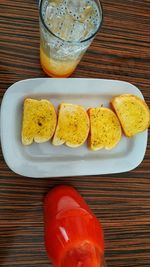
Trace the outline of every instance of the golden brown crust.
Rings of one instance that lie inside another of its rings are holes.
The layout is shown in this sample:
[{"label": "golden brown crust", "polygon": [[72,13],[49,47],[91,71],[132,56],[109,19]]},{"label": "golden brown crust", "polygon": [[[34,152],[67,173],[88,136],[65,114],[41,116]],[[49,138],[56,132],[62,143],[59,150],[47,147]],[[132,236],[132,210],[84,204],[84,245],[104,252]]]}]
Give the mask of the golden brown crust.
[{"label": "golden brown crust", "polygon": [[149,108],[145,101],[138,97],[134,95],[130,94],[126,94],[114,97],[111,101],[112,106],[116,113],[119,119],[122,126],[124,132],[127,137],[131,137],[140,132],[142,132],[147,129],[150,125],[150,113]]}]

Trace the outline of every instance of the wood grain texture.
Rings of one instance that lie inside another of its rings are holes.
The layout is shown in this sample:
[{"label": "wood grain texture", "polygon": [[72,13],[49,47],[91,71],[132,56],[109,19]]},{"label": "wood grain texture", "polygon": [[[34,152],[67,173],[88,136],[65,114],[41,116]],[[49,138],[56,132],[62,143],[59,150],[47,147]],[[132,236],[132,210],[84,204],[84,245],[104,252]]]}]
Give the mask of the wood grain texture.
[{"label": "wood grain texture", "polygon": [[[150,142],[148,142],[147,152],[141,165],[133,171],[128,173],[102,176],[77,177],[50,179],[30,179],[21,177],[10,170],[6,165],[3,158],[2,153],[0,153],[0,266],[15,267],[44,267],[51,266],[45,252],[43,240],[43,199],[45,195],[54,185],[61,184],[69,184],[78,189],[96,215],[101,221],[103,225],[105,234],[106,259],[108,267],[150,267]],[[150,105],[150,84],[149,80],[150,74],[150,0],[120,0],[116,1],[110,0],[103,0],[104,20],[102,28],[91,46],[76,70],[71,77],[84,77],[118,79],[130,82],[138,86],[144,95],[146,102]],[[39,65],[39,39],[38,10],[36,1],[32,0],[28,0],[24,1],[20,0],[0,0],[0,7],[1,14],[0,19],[0,93],[1,100],[7,88],[13,83],[22,79],[41,77],[46,77]]]}]

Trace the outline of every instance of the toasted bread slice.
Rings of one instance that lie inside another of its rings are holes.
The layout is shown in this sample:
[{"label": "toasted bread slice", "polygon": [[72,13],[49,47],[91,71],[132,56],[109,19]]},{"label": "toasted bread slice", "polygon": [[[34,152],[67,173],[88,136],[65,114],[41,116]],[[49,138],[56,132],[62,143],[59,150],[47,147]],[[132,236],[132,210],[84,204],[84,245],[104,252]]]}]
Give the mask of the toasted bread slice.
[{"label": "toasted bread slice", "polygon": [[111,102],[114,109],[119,119],[122,126],[124,132],[127,137],[131,137],[142,131],[146,130],[149,127],[150,123],[150,113],[149,109],[147,105],[143,100],[136,96],[129,94],[125,94],[113,98]]},{"label": "toasted bread slice", "polygon": [[55,130],[56,124],[56,113],[53,105],[47,100],[38,100],[27,98],[24,102],[23,120],[22,131],[22,142],[24,145],[28,145],[32,144],[33,140],[38,143],[42,143],[48,141],[53,135]]},{"label": "toasted bread slice", "polygon": [[56,147],[65,143],[68,147],[73,147],[73,148],[81,146],[86,140],[89,132],[89,118],[87,113],[85,109],[81,106],[73,104],[63,103],[59,106],[59,108],[58,121],[54,137],[52,142]]},{"label": "toasted bread slice", "polygon": [[109,150],[113,148],[117,145],[121,138],[122,133],[120,124],[118,119],[116,115],[111,109],[103,107],[99,107],[95,108],[89,108],[88,112],[90,119],[90,133],[88,142],[91,149],[96,151],[97,150],[104,148]]}]

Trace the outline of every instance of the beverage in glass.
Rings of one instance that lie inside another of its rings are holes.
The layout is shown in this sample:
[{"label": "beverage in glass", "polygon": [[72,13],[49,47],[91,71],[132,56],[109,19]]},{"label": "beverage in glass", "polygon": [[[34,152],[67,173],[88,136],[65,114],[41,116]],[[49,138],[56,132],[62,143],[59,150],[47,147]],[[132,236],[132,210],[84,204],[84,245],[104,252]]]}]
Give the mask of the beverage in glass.
[{"label": "beverage in glass", "polygon": [[102,9],[99,0],[41,0],[40,5],[40,57],[41,65],[43,69],[48,76],[57,77],[67,77],[71,75],[80,61],[83,55],[91,43],[100,28],[102,20]]}]

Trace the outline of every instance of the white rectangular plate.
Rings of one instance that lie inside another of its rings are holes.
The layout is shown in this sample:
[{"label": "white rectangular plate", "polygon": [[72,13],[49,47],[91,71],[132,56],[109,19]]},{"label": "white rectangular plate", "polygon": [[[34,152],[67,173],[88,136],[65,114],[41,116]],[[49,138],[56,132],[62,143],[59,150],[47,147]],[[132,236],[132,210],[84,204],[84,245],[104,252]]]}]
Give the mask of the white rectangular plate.
[{"label": "white rectangular plate", "polygon": [[69,148],[64,145],[57,147],[53,146],[50,142],[39,144],[34,143],[28,147],[21,144],[21,130],[22,120],[23,102],[26,97],[31,97],[37,99],[48,99],[57,107],[61,102],[74,103],[79,104],[87,108],[92,107],[96,107],[101,105],[108,106],[111,99],[115,96],[126,93],[130,93],[143,98],[141,92],[134,86],[126,82],[110,80],[96,79],[61,79],[39,78],[35,79],[23,80],[12,85],[6,92],[3,98],[1,109],[1,142],[3,154],[6,162],[10,169],[19,174],[28,177],[40,178],[41,177],[51,177],[89,175],[95,175],[126,172],[133,169],[139,165],[143,159],[147,144],[147,131],[141,133],[130,139],[123,136],[121,141],[115,148],[110,151],[104,149],[96,152],[89,150],[86,144],[79,148]]}]

